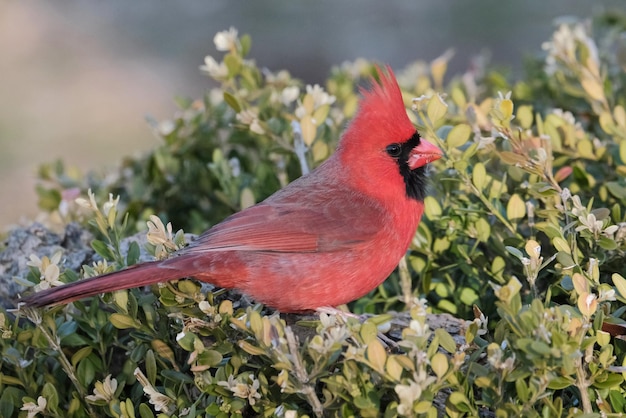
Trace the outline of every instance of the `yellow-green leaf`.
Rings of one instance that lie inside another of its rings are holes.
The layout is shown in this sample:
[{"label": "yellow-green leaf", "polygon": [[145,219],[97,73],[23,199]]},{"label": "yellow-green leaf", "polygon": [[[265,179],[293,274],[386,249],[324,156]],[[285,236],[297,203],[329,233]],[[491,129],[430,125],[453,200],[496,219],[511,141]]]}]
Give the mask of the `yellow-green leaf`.
[{"label": "yellow-green leaf", "polygon": [[577,294],[585,294],[589,293],[590,289],[589,288],[589,284],[587,280],[582,274],[578,273],[574,273],[572,277],[572,281]]},{"label": "yellow-green leaf", "polygon": [[241,191],[240,196],[240,205],[242,210],[252,206],[256,203],[256,200],[253,191],[248,187],[246,187]]},{"label": "yellow-green leaf", "polygon": [[612,280],[619,294],[624,298],[626,298],[626,279],[618,273],[614,273],[612,276]]},{"label": "yellow-green leaf", "polygon": [[554,246],[558,251],[562,251],[566,253],[571,254],[571,249],[569,245],[565,239],[557,236],[553,238],[552,242]]},{"label": "yellow-green leaf", "polygon": [[510,165],[524,165],[526,162],[526,158],[521,155],[508,151],[504,151],[499,153],[499,155],[503,162]]},{"label": "yellow-green leaf", "polygon": [[316,136],[317,128],[311,115],[304,115],[300,121],[303,142],[308,146],[312,144]]},{"label": "yellow-green leaf", "polygon": [[474,165],[472,175],[472,181],[474,185],[478,190],[482,191],[487,182],[487,176],[485,167],[480,161]]},{"label": "yellow-green leaf", "polygon": [[239,347],[249,354],[254,355],[259,355],[259,356],[267,354],[265,350],[255,346],[246,341],[242,340],[238,342]]},{"label": "yellow-green leaf", "polygon": [[458,124],[452,128],[448,134],[446,141],[450,148],[455,148],[465,144],[469,139],[472,132],[471,127],[467,124]]},{"label": "yellow-green leaf", "polygon": [[626,164],[626,140],[622,140],[619,145],[619,154],[622,164]]},{"label": "yellow-green leaf", "polygon": [[169,361],[173,364],[176,364],[176,361],[173,350],[163,341],[159,339],[151,341],[151,345],[152,349],[161,357]]},{"label": "yellow-green leaf", "polygon": [[532,106],[528,105],[523,105],[518,108],[516,120],[523,129],[528,129],[532,126],[533,118],[533,111]]},{"label": "yellow-green leaf", "polygon": [[403,369],[401,364],[396,360],[396,356],[394,355],[388,357],[386,362],[385,369],[388,375],[392,377],[395,381],[399,381],[401,377]]},{"label": "yellow-green leaf", "polygon": [[378,329],[376,325],[371,321],[367,321],[362,324],[359,334],[364,343],[368,344],[372,341],[377,339]]},{"label": "yellow-green leaf", "polygon": [[434,220],[439,218],[442,214],[442,209],[439,203],[435,198],[431,196],[427,196],[424,200],[424,213],[429,220]]},{"label": "yellow-green leaf", "polygon": [[116,328],[121,329],[126,329],[133,328],[137,329],[141,327],[141,324],[136,320],[127,315],[117,313],[113,313],[110,317],[110,321]]},{"label": "yellow-green leaf", "polygon": [[585,91],[591,98],[595,100],[602,101],[605,99],[604,90],[603,92],[602,86],[595,78],[589,77],[584,77],[581,81],[581,85]]},{"label": "yellow-green leaf", "polygon": [[378,339],[374,339],[369,342],[366,351],[366,356],[371,365],[374,370],[382,372],[387,359],[387,354],[384,348],[381,343]]},{"label": "yellow-green leaf", "polygon": [[603,347],[610,343],[611,337],[611,335],[607,332],[601,330],[597,330],[596,333],[597,342],[600,347]]},{"label": "yellow-green leaf", "polygon": [[587,139],[583,139],[579,141],[578,140],[577,147],[578,153],[579,153],[581,157],[590,159],[594,160],[596,159],[595,155],[593,151],[593,145],[591,141]]},{"label": "yellow-green leaf", "polygon": [[526,204],[518,194],[513,194],[509,200],[507,204],[507,218],[510,220],[514,220],[523,218],[526,214]]},{"label": "yellow-green leaf", "polygon": [[615,132],[616,127],[612,116],[610,112],[607,111],[602,113],[599,116],[599,123],[602,130],[608,134],[611,135]]},{"label": "yellow-green leaf", "polygon": [[444,117],[447,111],[447,105],[439,95],[435,94],[430,100],[427,107],[427,114],[428,118],[433,126]]},{"label": "yellow-green leaf", "polygon": [[326,104],[321,106],[315,110],[312,116],[316,125],[320,125],[324,123],[327,117],[330,110],[330,105]]},{"label": "yellow-green leaf", "polygon": [[225,300],[221,302],[219,306],[218,311],[220,314],[225,314],[232,315],[234,311],[232,301],[228,300]]},{"label": "yellow-green leaf", "polygon": [[439,339],[439,343],[442,348],[450,353],[456,352],[457,348],[456,343],[450,334],[446,330],[442,328],[435,329],[435,334]]},{"label": "yellow-green leaf", "polygon": [[314,161],[318,162],[323,160],[326,159],[329,154],[329,150],[328,145],[324,142],[320,140],[318,140],[313,144],[312,149],[311,149]]},{"label": "yellow-green leaf", "polygon": [[481,217],[475,222],[475,226],[477,234],[476,238],[481,242],[487,242],[491,234],[491,227],[489,223],[485,218]]},{"label": "yellow-green leaf", "polygon": [[91,354],[93,350],[93,347],[89,346],[87,346],[80,349],[75,353],[73,354],[71,358],[71,362],[74,367],[76,367],[79,362]]},{"label": "yellow-green leaf", "polygon": [[431,360],[431,366],[433,371],[440,380],[445,374],[448,370],[449,366],[447,356],[440,352],[437,352]]},{"label": "yellow-green leaf", "polygon": [[537,259],[540,257],[541,253],[541,248],[540,244],[536,241],[531,239],[526,242],[525,246],[525,250],[531,259]]}]

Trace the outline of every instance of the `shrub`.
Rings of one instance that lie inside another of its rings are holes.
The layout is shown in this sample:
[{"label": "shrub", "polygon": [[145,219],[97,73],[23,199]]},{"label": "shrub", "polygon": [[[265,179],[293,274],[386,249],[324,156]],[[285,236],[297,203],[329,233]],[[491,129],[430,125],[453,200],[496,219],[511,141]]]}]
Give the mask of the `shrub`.
[{"label": "shrub", "polygon": [[[598,20],[595,38],[586,22],[562,23],[544,46],[545,59],[529,61],[527,78],[511,84],[502,74],[481,66],[461,75],[446,76],[449,53],[429,63],[418,62],[397,74],[420,134],[445,150],[446,158],[433,164],[431,193],[411,250],[396,273],[375,291],[350,305],[352,312],[370,314],[365,321],[330,314],[288,325],[291,320],[217,291],[205,292],[191,279],[155,287],[151,293],[132,290],[74,303],[72,307],[0,314],[2,361],[0,365],[0,415],[41,413],[53,416],[221,416],[437,416],[438,412],[451,416],[603,416],[626,412],[624,377],[625,370],[626,234],[626,105],[623,19]],[[220,62],[209,56],[201,68],[221,85],[201,100],[180,102],[181,110],[173,119],[151,125],[164,144],[141,159],[125,159],[115,176],[72,178],[60,163],[42,168],[41,204],[57,221],[90,220],[100,236],[93,246],[106,262],[83,269],[88,276],[135,263],[139,247],[121,250],[120,240],[152,218],[152,230],[173,244],[150,248],[156,254],[182,244],[182,233],[172,235],[154,215],[197,233],[231,213],[259,201],[327,158],[347,120],[355,113],[358,98],[355,87],[374,70],[371,62],[360,60],[334,68],[325,88],[303,85],[284,71],[261,70],[248,57],[251,40],[233,30],[216,35],[216,46],[225,53]],[[78,279],[76,274],[59,266],[60,257],[32,258],[30,274],[21,281],[39,286]],[[430,313],[449,313],[466,321],[460,340],[446,330],[429,328]],[[96,192],[78,208],[70,197],[89,188]],[[392,324],[396,330],[390,339],[377,337]]]}]

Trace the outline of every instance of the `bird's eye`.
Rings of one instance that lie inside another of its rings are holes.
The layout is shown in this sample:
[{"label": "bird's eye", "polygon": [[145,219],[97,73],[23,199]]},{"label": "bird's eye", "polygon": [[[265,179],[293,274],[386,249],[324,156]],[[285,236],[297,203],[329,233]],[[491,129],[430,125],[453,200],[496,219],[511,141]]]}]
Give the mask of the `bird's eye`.
[{"label": "bird's eye", "polygon": [[386,151],[391,157],[396,158],[400,157],[400,156],[402,152],[402,148],[400,144],[396,143],[392,144],[391,144],[386,147]]}]

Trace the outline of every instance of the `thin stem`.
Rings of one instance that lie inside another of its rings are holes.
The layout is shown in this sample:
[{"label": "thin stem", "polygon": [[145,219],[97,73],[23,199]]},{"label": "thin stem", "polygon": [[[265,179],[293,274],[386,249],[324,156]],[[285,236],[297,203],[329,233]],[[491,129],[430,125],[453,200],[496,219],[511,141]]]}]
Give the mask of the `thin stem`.
[{"label": "thin stem", "polygon": [[409,309],[413,306],[413,294],[412,283],[410,275],[408,268],[407,259],[406,255],[400,259],[399,266],[399,270],[400,282],[402,293],[403,302],[406,304]]},{"label": "thin stem", "polygon": [[301,362],[300,355],[298,349],[298,344],[291,328],[288,325],[285,329],[285,336],[287,340],[289,349],[291,355],[296,377],[302,386],[301,389],[306,398],[313,409],[313,411],[318,418],[323,417],[323,413],[324,409],[322,404],[316,394],[313,386],[309,384],[309,377]]},{"label": "thin stem", "polygon": [[[78,392],[80,398],[84,400],[87,395],[87,390],[81,383],[77,377],[74,368],[69,360],[65,355],[59,343],[58,338],[49,333],[47,329],[42,324],[40,313],[30,309],[23,309],[26,315],[37,327],[42,333],[48,342],[51,348],[52,348],[58,353],[60,365],[70,379]],[[88,415],[93,418],[97,418],[97,415],[89,403],[85,402],[85,407],[86,405]]]}]

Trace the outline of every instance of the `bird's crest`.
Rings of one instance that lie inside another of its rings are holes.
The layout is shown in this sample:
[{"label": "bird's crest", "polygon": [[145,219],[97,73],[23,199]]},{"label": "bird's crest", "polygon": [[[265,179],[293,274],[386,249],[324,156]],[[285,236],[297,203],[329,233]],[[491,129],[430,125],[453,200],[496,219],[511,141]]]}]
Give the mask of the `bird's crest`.
[{"label": "bird's crest", "polygon": [[401,91],[390,66],[381,67],[376,66],[376,78],[372,77],[369,89],[361,88],[362,98],[359,105],[359,109],[350,128],[355,129],[362,134],[366,133],[371,138],[376,138],[375,142],[387,143],[395,141],[402,142],[410,138],[417,131],[407,116]]}]

